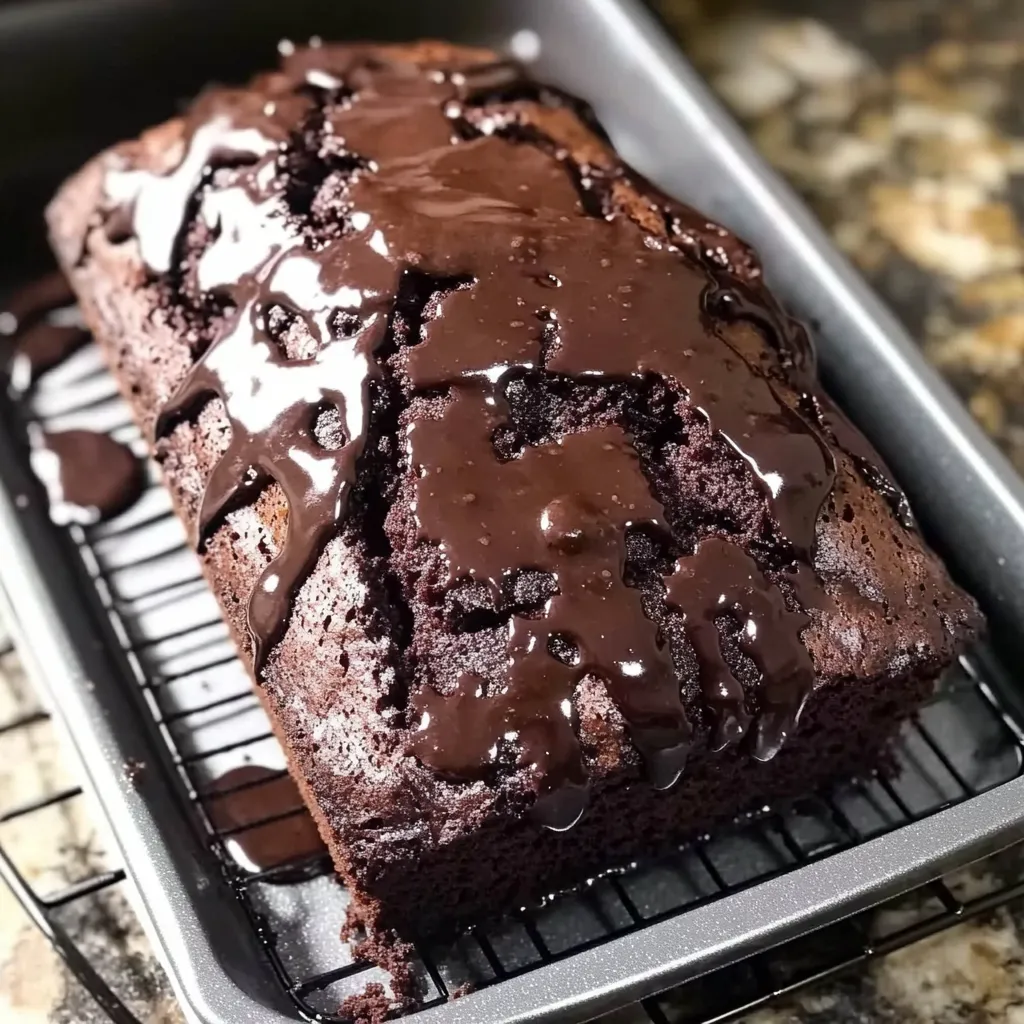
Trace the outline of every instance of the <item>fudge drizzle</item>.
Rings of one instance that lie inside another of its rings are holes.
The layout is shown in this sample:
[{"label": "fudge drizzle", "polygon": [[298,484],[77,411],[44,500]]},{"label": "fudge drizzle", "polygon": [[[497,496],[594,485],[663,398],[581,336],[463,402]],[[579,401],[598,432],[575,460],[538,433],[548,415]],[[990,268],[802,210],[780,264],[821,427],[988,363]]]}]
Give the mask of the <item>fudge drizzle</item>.
[{"label": "fudge drizzle", "polygon": [[32,429],[30,433],[30,461],[34,472],[44,485],[49,497],[51,518],[60,525],[72,524],[91,525],[119,514],[135,502],[145,486],[145,473],[143,464],[129,447],[102,433],[79,429],[51,432]]},{"label": "fudge drizzle", "polygon": [[[527,369],[589,382],[662,378],[746,464],[778,525],[777,545],[811,576],[816,516],[831,492],[836,468],[824,428],[787,401],[778,383],[746,359],[721,326],[731,320],[761,318],[753,290],[737,300],[720,295],[726,272],[624,217],[602,219],[582,208],[578,184],[557,154],[487,131],[460,131],[463,108],[481,90],[523,85],[514,65],[417,67],[349,46],[297,53],[280,74],[261,77],[248,93],[212,92],[186,122],[180,162],[166,173],[114,169],[107,177],[114,218],[128,221],[153,274],[168,272],[195,193],[219,163],[235,168],[228,183],[201,190],[197,211],[216,236],[197,266],[201,289],[227,297],[235,311],[161,411],[155,429],[160,439],[214,395],[223,402],[233,434],[206,487],[196,530],[200,545],[230,509],[275,480],[288,500],[288,533],[249,598],[248,621],[257,672],[287,625],[292,601],[325,544],[343,522],[369,429],[368,387],[381,372],[375,355],[388,338],[401,279],[408,271],[467,283],[440,298],[440,309],[409,343],[404,366],[408,393],[447,394],[438,418],[412,421],[405,436],[420,537],[445,554],[451,582],[467,578],[486,584],[498,597],[503,579],[523,568],[551,573],[557,587],[538,614],[511,616],[505,671],[499,679],[464,675],[452,693],[442,693],[426,682],[411,698],[417,714],[409,748],[427,766],[456,781],[484,777],[512,751],[537,780],[537,817],[550,828],[569,828],[586,805],[587,774],[574,723],[574,688],[588,674],[603,681],[656,785],[669,786],[682,770],[692,737],[671,655],[624,574],[626,533],[639,525],[672,534],[664,510],[651,492],[627,433],[619,426],[584,430],[502,461],[491,436],[509,414],[501,388],[509,373]],[[813,682],[813,669],[799,636],[808,616],[792,609],[750,556],[726,537],[709,537],[664,580],[667,603],[681,611],[698,658],[704,698],[719,719],[718,745],[737,742],[752,730],[754,756],[770,759],[794,726]],[[346,221],[332,237],[311,246],[289,210],[281,180],[287,136],[310,110],[309,93],[319,91],[330,152],[347,160]],[[740,686],[722,658],[715,617],[733,617],[762,676],[754,727]],[[278,313],[301,321],[316,350],[297,359],[283,350],[271,327]],[[314,426],[325,407],[335,410],[345,432],[340,447],[324,448]],[[809,385],[814,360],[808,343],[793,374]]]},{"label": "fudge drizzle", "polygon": [[[81,429],[47,432],[30,423],[28,431],[30,465],[48,492],[51,518],[60,525],[72,523],[90,525],[123,512],[140,496],[146,482],[143,464],[127,446],[102,433]],[[66,277],[55,270],[37,278],[10,295],[0,312],[0,334],[10,338],[10,350],[5,352],[9,387],[15,396],[23,399],[41,377],[91,340]]]},{"label": "fudge drizzle", "polygon": [[10,338],[10,349],[3,358],[11,389],[18,395],[24,395],[40,377],[89,342],[90,335],[85,326],[66,278],[57,270],[38,278],[22,288],[8,299],[0,315],[0,335]]},{"label": "fudge drizzle", "polygon": [[245,868],[254,872],[266,872],[265,881],[271,885],[302,881],[320,872],[327,851],[312,817],[303,802],[297,785],[287,773],[256,764],[244,764],[224,772],[210,783],[203,796],[203,803],[210,820],[229,853]]}]

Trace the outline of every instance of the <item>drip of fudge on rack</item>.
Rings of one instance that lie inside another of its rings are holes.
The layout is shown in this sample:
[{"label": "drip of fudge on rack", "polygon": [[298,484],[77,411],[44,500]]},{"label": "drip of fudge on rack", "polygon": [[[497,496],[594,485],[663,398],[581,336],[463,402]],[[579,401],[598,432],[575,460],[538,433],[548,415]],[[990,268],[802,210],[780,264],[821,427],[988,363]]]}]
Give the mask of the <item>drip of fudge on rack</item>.
[{"label": "drip of fudge on rack", "polygon": [[[116,515],[135,502],[145,485],[143,466],[129,447],[102,433],[86,429],[70,429],[48,432],[34,422],[28,427],[31,466],[47,490],[52,518],[60,524],[89,525]],[[0,333],[7,340],[0,350],[0,363],[6,374],[8,387],[16,398],[27,401],[31,390],[42,375],[60,365],[91,340],[65,275],[56,270],[29,281],[0,304]]]},{"label": "drip of fudge on rack", "polygon": [[91,340],[75,302],[75,296],[64,274],[54,271],[35,279],[18,290],[0,305],[0,337],[6,336],[7,342],[0,341],[0,365],[4,366],[12,388],[23,395],[41,375],[61,363]]}]

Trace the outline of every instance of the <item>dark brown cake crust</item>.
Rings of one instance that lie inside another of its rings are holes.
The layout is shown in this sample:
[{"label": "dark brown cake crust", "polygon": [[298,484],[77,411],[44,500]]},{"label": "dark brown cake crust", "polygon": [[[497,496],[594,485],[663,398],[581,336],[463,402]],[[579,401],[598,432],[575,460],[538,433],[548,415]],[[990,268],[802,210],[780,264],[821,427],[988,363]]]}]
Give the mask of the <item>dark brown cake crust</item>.
[{"label": "dark brown cake crust", "polygon": [[[903,501],[877,456],[816,388],[811,345],[765,290],[755,255],[729,233],[659,193],[618,160],[583,104],[533,83],[489,53],[427,43],[405,47],[323,47],[300,51],[245,90],[209,92],[191,112],[97,157],[63,187],[47,214],[55,248],[122,389],[155,449],[181,517],[202,539],[201,560],[323,835],[365,926],[413,935],[517,905],[597,871],[657,850],[747,809],[874,766],[897,727],[981,625],[978,614],[912,529]],[[437,468],[465,479],[464,453],[484,439],[495,453],[480,479],[506,483],[498,467],[550,457],[567,477],[566,495],[545,498],[540,524],[555,537],[521,562],[530,540],[510,540],[527,497],[448,489],[440,502],[423,482]],[[294,310],[253,267],[284,240],[321,266],[362,239],[359,259],[313,290],[320,304]],[[508,218],[541,225],[533,286],[553,285],[546,304],[512,275],[487,290],[479,255],[508,231]],[[260,344],[269,353],[254,379],[271,388],[266,362],[306,368],[330,400],[266,394],[271,424],[242,409],[238,372]],[[558,581],[574,579],[581,594],[599,577],[612,580],[616,614],[595,638],[593,606],[558,604]],[[578,336],[596,317],[588,296],[624,323],[613,346]],[[645,514],[619,515],[601,475],[617,472]],[[498,339],[492,313],[526,294],[535,298]],[[401,271],[386,287],[368,276],[367,245]],[[547,639],[540,703],[524,695],[538,675],[524,652]],[[633,277],[664,305],[660,327],[649,302],[631,318]],[[429,213],[431,174],[444,163],[445,217]],[[327,365],[345,343],[364,360],[362,377]],[[634,663],[602,647],[609,635],[643,649]],[[303,493],[294,474],[310,464],[330,478]],[[635,251],[639,271],[596,256],[605,239],[616,260]],[[489,330],[466,334],[475,294]],[[477,261],[445,263],[449,237]],[[499,362],[509,371],[482,384],[471,374]],[[433,215],[436,229],[411,239],[411,224]],[[682,352],[702,371],[672,376]],[[485,528],[477,549],[467,542],[466,525]],[[679,343],[657,348],[666,328]],[[597,436],[606,458],[584,447]],[[351,283],[360,301],[338,298]],[[296,427],[286,417],[316,411]]]}]

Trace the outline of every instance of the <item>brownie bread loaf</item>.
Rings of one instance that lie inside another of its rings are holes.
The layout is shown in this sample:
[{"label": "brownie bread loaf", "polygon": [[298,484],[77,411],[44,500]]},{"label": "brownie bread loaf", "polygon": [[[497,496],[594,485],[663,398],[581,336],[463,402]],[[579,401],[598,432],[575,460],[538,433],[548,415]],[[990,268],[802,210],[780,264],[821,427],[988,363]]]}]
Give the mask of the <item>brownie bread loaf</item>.
[{"label": "brownie bread loaf", "polygon": [[123,391],[154,450],[311,810],[366,927],[414,934],[524,903],[563,884],[667,846],[750,808],[874,766],[898,727],[978,629],[980,616],[915,533],[904,499],[877,455],[819,390],[810,340],[766,291],[755,254],[727,231],[653,188],[617,158],[587,107],[486,52],[426,42],[408,46],[319,46],[295,51],[245,89],[209,90],[187,113],[97,157],[65,185],[47,212],[54,246]]}]

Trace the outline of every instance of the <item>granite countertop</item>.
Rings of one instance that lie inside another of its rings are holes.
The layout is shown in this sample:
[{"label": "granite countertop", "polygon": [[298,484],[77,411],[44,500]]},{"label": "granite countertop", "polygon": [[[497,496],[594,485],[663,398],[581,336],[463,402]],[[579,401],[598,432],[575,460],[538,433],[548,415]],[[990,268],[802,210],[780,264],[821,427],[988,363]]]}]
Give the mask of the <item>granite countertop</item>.
[{"label": "granite countertop", "polygon": [[[809,0],[658,0],[658,5],[693,60],[748,128],[764,155],[798,187],[851,258],[886,299],[1017,467],[1024,471],[1024,237],[1018,220],[1024,201],[1024,0],[859,0],[842,5]],[[745,1018],[746,1024],[890,1022],[903,1024],[978,1024],[1024,1021],[1024,904],[1011,904]],[[0,884],[0,1019],[6,1024],[90,1024],[104,1020],[4,887]],[[126,902],[122,884],[68,908],[61,922],[84,946],[141,1020],[161,1024],[184,1020]],[[44,892],[108,866],[105,836],[81,796],[33,817],[31,826],[0,823],[0,839],[33,885]],[[73,784],[48,721],[0,735],[0,810]],[[0,657],[0,724],[35,707],[34,698],[13,656]],[[1012,851],[995,862],[961,873],[949,883],[960,894],[973,894],[1024,868],[1024,854]],[[914,914],[913,906],[881,911],[887,915]],[[614,1019],[635,1021],[629,1010]]]},{"label": "granite countertop", "polygon": [[751,133],[762,154],[793,183],[830,230],[835,240],[900,316],[932,362],[947,375],[974,414],[1020,470],[1024,472],[1024,236],[1019,219],[1024,205],[1024,3],[1019,0],[856,0],[843,4],[812,0],[656,0],[692,60]]}]

